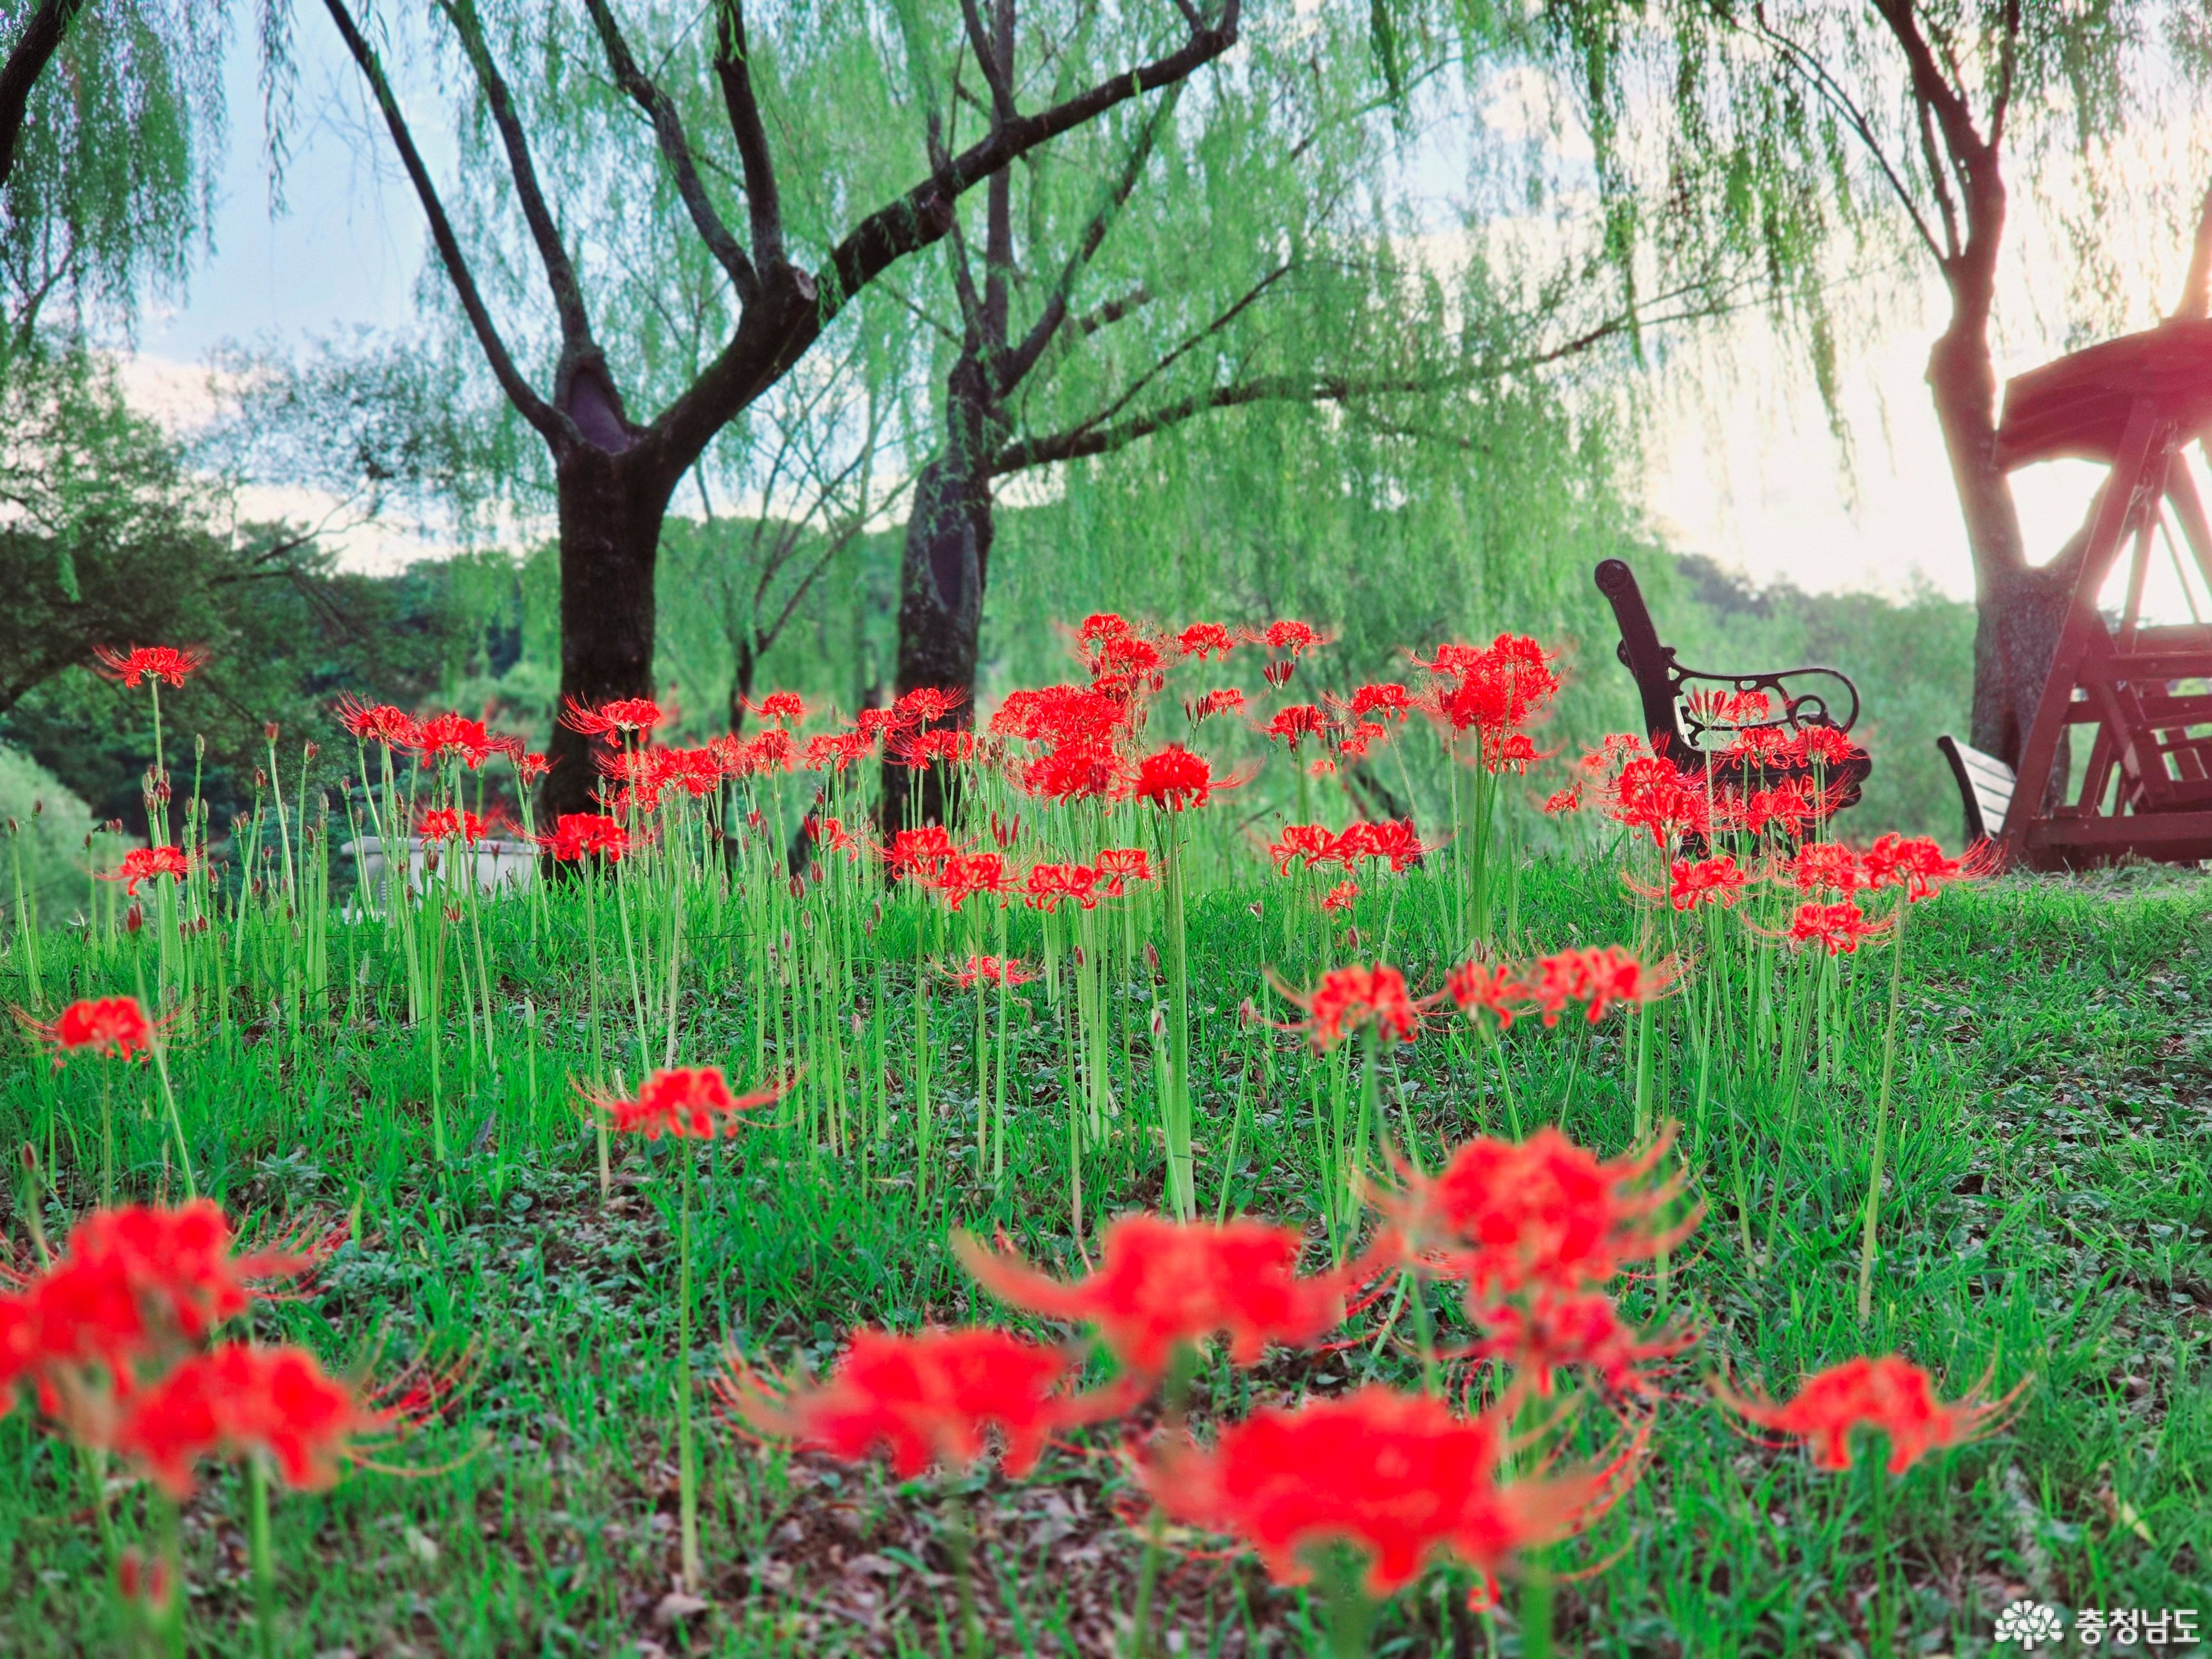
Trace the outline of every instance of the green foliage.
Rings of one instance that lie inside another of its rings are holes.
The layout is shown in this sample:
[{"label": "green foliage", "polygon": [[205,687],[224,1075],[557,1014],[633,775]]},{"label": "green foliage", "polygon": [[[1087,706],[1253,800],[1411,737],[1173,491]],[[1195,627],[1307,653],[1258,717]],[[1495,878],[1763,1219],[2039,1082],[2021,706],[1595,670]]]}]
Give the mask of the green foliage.
[{"label": "green foliage", "polygon": [[24,892],[44,925],[51,927],[85,908],[88,900],[88,840],[93,823],[85,804],[27,754],[0,745],[0,835],[5,835],[7,866],[0,868],[0,900],[12,914],[16,900],[15,881],[20,872]]}]

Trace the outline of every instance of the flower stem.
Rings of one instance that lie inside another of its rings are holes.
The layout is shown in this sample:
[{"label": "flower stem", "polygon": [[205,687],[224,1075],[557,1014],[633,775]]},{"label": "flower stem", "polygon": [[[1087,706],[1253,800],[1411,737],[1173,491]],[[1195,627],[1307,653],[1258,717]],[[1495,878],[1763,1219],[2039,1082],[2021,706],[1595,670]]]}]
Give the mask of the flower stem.
[{"label": "flower stem", "polygon": [[679,1333],[678,1413],[679,1510],[682,1572],[686,1589],[696,1595],[704,1581],[697,1514],[697,1480],[692,1430],[691,1264],[690,1261],[693,1159],[688,1142],[678,1138],[674,1146],[683,1164],[678,1237],[678,1328]]},{"label": "flower stem", "polygon": [[1882,1068],[1875,1128],[1870,1176],[1863,1218],[1856,1311],[1858,1322],[1863,1328],[1869,1321],[1881,1191],[1883,1176],[1887,1123],[1891,1102],[1900,1007],[1902,972],[1905,955],[1904,927],[1909,902],[1900,902],[1896,918],[1896,933],[1892,944],[1893,959],[1889,1002],[1884,1042]]},{"label": "flower stem", "polygon": [[264,1459],[258,1454],[249,1457],[250,1524],[249,1543],[255,1600],[256,1647],[262,1659],[273,1659],[276,1650],[276,1624],[277,1614],[277,1601],[270,1523],[269,1479]]}]

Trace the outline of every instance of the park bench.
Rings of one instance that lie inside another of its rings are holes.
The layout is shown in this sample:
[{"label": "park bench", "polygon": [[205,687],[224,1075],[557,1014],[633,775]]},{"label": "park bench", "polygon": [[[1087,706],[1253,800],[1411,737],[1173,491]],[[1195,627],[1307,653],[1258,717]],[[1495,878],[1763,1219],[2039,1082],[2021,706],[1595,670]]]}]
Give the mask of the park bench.
[{"label": "park bench", "polygon": [[[1621,635],[1616,654],[1636,680],[1641,702],[1644,732],[1655,751],[1684,770],[1703,774],[1718,757],[1718,750],[1705,746],[1708,735],[1717,732],[1723,744],[1734,738],[1739,726],[1705,720],[1699,692],[1762,693],[1768,698],[1770,711],[1765,720],[1751,723],[1792,735],[1813,726],[1828,726],[1848,734],[1861,712],[1860,696],[1853,681],[1837,669],[1810,665],[1783,670],[1731,672],[1692,668],[1680,664],[1675,648],[1662,643],[1632,572],[1622,559],[1607,559],[1596,565],[1594,581],[1612,605]],[[1838,808],[1856,804],[1872,762],[1862,750],[1830,772]],[[1747,783],[1771,782],[1773,768],[1741,767],[1741,775]]]}]

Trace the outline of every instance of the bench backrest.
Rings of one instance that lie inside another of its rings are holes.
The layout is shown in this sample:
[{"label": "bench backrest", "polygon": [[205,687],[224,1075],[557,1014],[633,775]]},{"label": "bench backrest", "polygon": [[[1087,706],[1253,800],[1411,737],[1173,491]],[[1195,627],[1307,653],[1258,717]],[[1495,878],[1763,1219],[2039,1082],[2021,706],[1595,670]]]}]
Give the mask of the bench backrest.
[{"label": "bench backrest", "polygon": [[2002,761],[1964,744],[1948,732],[1936,738],[1936,745],[1949,763],[1960,793],[1966,842],[2001,838],[2014,789],[2014,773]]}]

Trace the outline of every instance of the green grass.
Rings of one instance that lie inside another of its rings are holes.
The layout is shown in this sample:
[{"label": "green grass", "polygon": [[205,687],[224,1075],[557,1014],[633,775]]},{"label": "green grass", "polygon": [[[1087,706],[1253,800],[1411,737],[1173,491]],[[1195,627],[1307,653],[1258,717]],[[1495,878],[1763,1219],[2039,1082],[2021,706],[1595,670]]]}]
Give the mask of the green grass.
[{"label": "green grass", "polygon": [[[1984,1653],[1997,1609],[2022,1595],[2078,1607],[2212,1607],[2212,896],[2200,877],[2127,872],[1955,890],[1914,914],[1875,1316],[1862,1333],[1853,1310],[1887,958],[1870,953],[1828,1076],[1808,1080],[1791,1128],[1767,1093],[1698,1103],[1678,1003],[1663,1006],[1655,1085],[1709,1218],[1666,1281],[1668,1310],[1704,1328],[1704,1343],[1668,1372],[1641,1484],[1584,1539],[1555,1552],[1559,1650],[1597,1654],[1838,1654],[1866,1650],[1875,1564],[1866,1470],[1840,1478],[1749,1437],[1705,1395],[1713,1371],[1789,1393],[1799,1374],[1856,1353],[1899,1350],[1936,1370],[1949,1394],[2033,1377],[2005,1431],[1921,1465],[1898,1484],[1887,1557],[1904,1584],[1902,1652]],[[353,1229],[303,1297],[262,1305],[254,1328],[387,1374],[413,1357],[474,1353],[474,1382],[422,1435],[325,1494],[280,1494],[275,1520],[287,1652],[941,1654],[960,1650],[939,1484],[761,1445],[718,1419],[704,1436],[705,1605],[668,1600],[675,1565],[673,1146],[617,1143],[614,1200],[600,1204],[592,1139],[569,1084],[586,1072],[583,907],[567,892],[483,908],[500,1066],[475,1064],[455,992],[441,1050],[448,1163],[431,1157],[429,1053],[379,926],[333,924],[326,996],[283,995],[303,947],[264,918],[238,981],[168,1055],[198,1181],[249,1233],[349,1218]],[[894,1131],[839,1157],[787,1127],[699,1151],[699,1371],[725,1341],[769,1362],[827,1364],[851,1326],[1006,1318],[965,1281],[946,1248],[951,1228],[1002,1229],[1037,1258],[1071,1262],[1060,1008],[1037,984],[1017,1009],[1005,1188],[976,1178],[972,1000],[936,991],[932,1084],[942,1133],[921,1190],[910,1129],[912,905],[896,898],[830,1003],[862,1030],[845,1048],[851,1099]],[[1198,1201],[1325,1230],[1310,1060],[1292,1035],[1240,1026],[1237,1004],[1262,992],[1285,884],[1202,891],[1191,908]],[[991,1652],[1110,1652],[1132,1601],[1142,1534],[1111,1432],[1049,1455],[1033,1480],[973,1478]],[[102,1650],[117,1638],[84,1466],[21,1408],[0,1422],[0,1650],[25,1656]],[[1618,1014],[1601,1027],[1517,1025],[1504,1044],[1519,1109],[1610,1154],[1630,1143],[1632,1081]],[[57,1238],[97,1193],[100,1061],[56,1072],[24,1046],[0,1085],[0,1138],[40,1149],[44,1229]],[[1249,1560],[1199,1554],[1174,1563],[1161,1597],[1170,1651],[1318,1652],[1304,1593],[1273,1589]],[[759,1023],[751,935],[736,911],[685,936],[681,1053],[751,1076]],[[251,1650],[244,1481],[210,1465],[185,1517],[190,1633],[198,1652]],[[1425,1157],[1505,1121],[1495,1072],[1462,1022],[1401,1053],[1393,1082]],[[1122,1117],[1083,1170],[1088,1222],[1160,1200],[1164,1164],[1143,1058],[1151,986],[1130,987]],[[1200,1377],[1199,1414],[1419,1370],[1367,1320],[1353,1346]],[[1541,861],[1522,878],[1519,924],[1546,945],[1635,939],[1639,927],[1608,866]],[[35,987],[18,936],[9,994],[40,1006],[157,981],[152,927],[108,944],[45,934]],[[1516,1591],[1495,1615],[1460,1611],[1465,1584],[1436,1575],[1384,1614],[1379,1652],[1518,1653]],[[1434,892],[1415,874],[1393,911],[1359,919],[1418,985],[1435,986],[1456,953]],[[179,1194],[154,1079],[116,1073],[125,1192]],[[1742,1251],[1730,1149],[1743,1152],[1756,1250]],[[146,1525],[143,1489],[116,1487],[119,1530]],[[15,1261],[28,1261],[21,1186],[6,1212]],[[1036,956],[1036,919],[1015,910],[1010,947]],[[1654,1315],[1662,1286],[1645,1276],[1626,1304]],[[1595,1444],[1607,1420],[1589,1407],[1576,1432]],[[1455,1302],[1437,1297],[1446,1334],[1464,1331]]]}]

